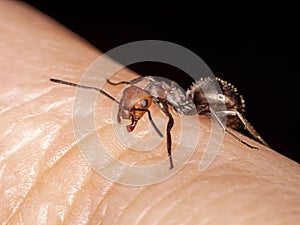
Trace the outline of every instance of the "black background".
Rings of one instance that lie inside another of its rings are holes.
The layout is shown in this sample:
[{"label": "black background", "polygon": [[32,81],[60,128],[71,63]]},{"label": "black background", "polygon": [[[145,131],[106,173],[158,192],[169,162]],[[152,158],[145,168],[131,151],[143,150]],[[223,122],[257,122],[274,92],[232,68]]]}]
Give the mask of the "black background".
[{"label": "black background", "polygon": [[[151,1],[127,2],[107,1],[103,2],[87,0],[65,4],[54,1],[38,1],[26,0],[29,4],[45,13],[87,40],[101,51],[105,52],[120,45],[133,41],[153,39],[173,42],[189,49],[201,57],[216,75],[234,84],[245,99],[247,108],[246,117],[266,141],[278,152],[300,163],[300,151],[297,137],[299,126],[298,103],[299,71],[296,64],[298,53],[296,46],[298,40],[296,32],[299,28],[296,16],[296,6],[281,2],[269,4],[255,3],[229,3],[225,0],[222,4],[209,1],[193,3],[183,2],[179,3],[175,1],[168,3]],[[184,73],[175,68],[157,63],[139,63],[129,67],[142,75],[148,75],[165,76],[176,81],[186,87],[190,85],[191,81]]]}]

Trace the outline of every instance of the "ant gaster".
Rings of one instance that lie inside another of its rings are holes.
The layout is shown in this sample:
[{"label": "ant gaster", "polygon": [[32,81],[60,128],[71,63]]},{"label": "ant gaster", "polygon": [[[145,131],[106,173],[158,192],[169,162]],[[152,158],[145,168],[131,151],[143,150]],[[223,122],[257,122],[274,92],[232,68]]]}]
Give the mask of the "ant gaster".
[{"label": "ant gaster", "polygon": [[[52,78],[51,77],[50,81],[79,88],[95,90],[109,98],[119,105],[117,116],[117,120],[120,124],[121,119],[128,119],[132,122],[127,127],[127,131],[132,132],[136,126],[138,121],[146,112],[153,127],[160,137],[164,137],[153,121],[149,108],[153,101],[168,118],[166,131],[167,139],[167,148],[170,164],[170,169],[174,167],[171,151],[172,145],[171,130],[174,124],[174,120],[170,110],[170,106],[176,112],[181,114],[188,115],[200,114],[212,116],[219,124],[224,131],[228,133],[239,141],[251,148],[256,148],[245,142],[233,133],[227,129],[226,125],[234,129],[240,128],[241,124],[252,136],[263,144],[268,146],[246,119],[241,115],[244,111],[244,101],[241,95],[238,94],[236,88],[232,85],[218,78],[216,80],[220,86],[223,93],[221,97],[224,101],[227,110],[221,110],[215,109],[208,104],[214,101],[219,101],[220,96],[214,100],[214,88],[210,87],[215,81],[211,78],[202,78],[191,86],[186,93],[182,90],[178,84],[172,81],[170,85],[164,81],[149,76],[145,76],[134,79],[130,81],[112,82],[108,79],[107,82],[112,85],[118,85],[122,84],[131,85],[124,90],[120,102],[101,89]],[[221,114],[229,118],[225,125],[220,119]],[[145,84],[143,88],[136,85],[141,82]],[[203,87],[209,92],[204,94],[202,89]]]}]

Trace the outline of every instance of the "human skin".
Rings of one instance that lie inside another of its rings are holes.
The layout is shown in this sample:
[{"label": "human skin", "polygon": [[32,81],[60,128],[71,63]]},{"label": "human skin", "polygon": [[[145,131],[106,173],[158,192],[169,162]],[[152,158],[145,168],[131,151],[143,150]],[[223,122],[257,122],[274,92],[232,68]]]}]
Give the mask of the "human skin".
[{"label": "human skin", "polygon": [[[205,151],[211,132],[211,119],[204,117],[200,118],[201,125],[199,142],[191,159],[172,177],[156,184],[141,186],[124,185],[105,179],[83,158],[74,135],[72,111],[76,93],[75,88],[49,82],[50,77],[79,82],[86,69],[101,53],[84,40],[61,26],[51,19],[22,3],[15,1],[0,1],[0,68],[1,72],[0,123],[0,171],[1,176],[0,191],[0,224],[7,224],[298,224],[300,220],[300,169],[299,164],[254,141],[235,132],[240,137],[260,150],[252,150],[225,133],[219,153],[210,166],[204,171],[199,172],[199,162]],[[119,159],[151,164],[155,158],[139,157],[143,154],[135,154],[129,159],[118,153],[118,149],[125,151],[110,135],[111,126],[108,119],[113,102],[103,97],[97,100],[96,104],[101,113],[96,113],[97,131],[104,144],[110,146],[112,152]],[[129,80],[138,76],[126,69],[117,73],[114,79]],[[115,96],[123,87],[105,87],[106,91]],[[155,149],[166,159],[166,146],[162,144]],[[175,116],[175,125],[172,136],[177,138],[179,118]],[[146,119],[137,125],[137,132],[142,130],[141,124],[150,122]],[[99,76],[107,72],[104,67]]]}]

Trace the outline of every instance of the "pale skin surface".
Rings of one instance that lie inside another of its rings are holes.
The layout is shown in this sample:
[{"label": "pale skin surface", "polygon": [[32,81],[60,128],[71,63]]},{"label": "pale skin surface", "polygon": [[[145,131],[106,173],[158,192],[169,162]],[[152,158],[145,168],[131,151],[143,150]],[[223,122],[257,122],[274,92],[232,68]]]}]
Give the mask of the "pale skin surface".
[{"label": "pale skin surface", "polygon": [[[0,12],[0,42],[1,96],[0,101],[1,122],[0,167],[1,180],[0,187],[0,224],[7,224],[298,224],[300,220],[300,169],[299,164],[247,138],[237,134],[249,143],[259,147],[258,151],[250,150],[226,134],[220,152],[209,168],[203,172],[198,171],[199,161],[205,149],[210,132],[210,120],[206,118],[201,119],[202,128],[200,134],[201,138],[192,159],[181,171],[167,181],[144,187],[134,187],[113,183],[100,176],[82,157],[75,140],[72,122],[72,112],[76,89],[49,82],[50,76],[75,82],[79,82],[86,68],[101,54],[86,42],[45,16],[19,2],[1,1]],[[109,99],[101,98],[97,102],[102,114],[96,114],[98,132],[103,138],[104,144],[108,144],[116,156],[121,148],[109,134],[111,127],[107,119],[111,115],[109,109],[113,106]],[[137,76],[129,71],[121,71],[114,79],[129,80]],[[104,87],[111,95],[118,93],[120,87]],[[162,157],[166,157],[166,147],[162,143],[157,150]],[[133,154],[133,162],[141,161],[142,154]],[[150,159],[144,156],[142,163],[151,163]],[[172,136],[176,137],[178,130],[175,125]],[[147,118],[140,123],[150,123]],[[99,71],[99,77],[107,71]],[[142,130],[142,126],[137,126],[137,131]]]}]

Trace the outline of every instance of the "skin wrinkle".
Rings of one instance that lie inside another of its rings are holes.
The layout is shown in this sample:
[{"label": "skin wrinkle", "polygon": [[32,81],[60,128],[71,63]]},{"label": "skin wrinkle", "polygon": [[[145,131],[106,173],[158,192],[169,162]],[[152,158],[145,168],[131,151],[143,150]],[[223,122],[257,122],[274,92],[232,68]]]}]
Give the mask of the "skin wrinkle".
[{"label": "skin wrinkle", "polygon": [[[112,188],[110,191],[109,193],[108,191],[106,194],[103,200],[101,201],[106,201],[106,195],[107,197],[110,193],[111,192],[113,192],[114,189],[118,189],[120,185],[116,184],[111,186],[113,187]],[[126,151],[119,151],[118,154],[118,158],[122,158],[123,155],[126,154]],[[125,208],[124,209],[129,205],[130,205],[133,200],[134,202],[135,197],[129,201],[126,205],[121,208]],[[98,133],[104,133],[100,131],[102,130],[101,129],[105,130],[108,128],[104,127],[100,129],[99,128]],[[115,215],[115,218],[118,218],[119,216],[116,217]],[[134,193],[138,193],[140,192],[136,192]],[[113,188],[115,186],[117,187]],[[122,212],[121,210],[120,213]],[[141,190],[142,192],[142,189]]]},{"label": "skin wrinkle", "polygon": [[[164,214],[164,217],[160,217],[160,222],[157,223],[160,224],[165,224],[165,223],[170,220],[167,218],[170,218],[169,214],[173,215],[173,212],[176,213],[176,209],[181,205],[181,206],[185,204],[186,199],[182,198],[175,202],[177,203],[171,206],[174,206],[168,211],[169,212]],[[192,220],[192,218],[191,211],[195,211],[199,213],[202,210],[198,210],[191,205],[191,207],[189,207],[193,210],[189,210],[187,214],[186,212],[187,215],[182,216],[182,218],[185,218],[183,223],[185,224],[189,224],[187,219]],[[188,192],[190,188],[189,188],[193,182],[199,182],[198,179],[199,178],[195,178],[185,185],[186,187],[187,188],[182,188],[187,192]],[[205,202],[205,208],[209,208],[211,206],[209,205],[214,205],[214,200],[213,200],[209,203]],[[193,190],[190,195],[192,196],[197,194],[198,192],[197,188],[196,190]],[[217,196],[214,198],[219,200]],[[179,194],[178,194],[179,196],[181,195]],[[183,213],[182,210],[181,213]],[[177,221],[176,221],[177,223],[179,222]],[[182,191],[182,189],[181,190],[179,191]],[[169,223],[172,224],[174,223]],[[176,224],[175,222],[174,224]],[[192,222],[191,224],[193,224]]]},{"label": "skin wrinkle", "polygon": [[[134,149],[128,148],[118,141],[116,137],[112,137],[114,131],[111,127],[111,124],[107,124],[107,125],[98,129],[98,135],[102,134],[101,135],[101,141],[108,142],[108,146],[106,142],[105,147],[110,150],[111,150],[110,154],[112,155],[114,159],[116,159],[120,161],[123,161],[129,165],[134,165],[138,164],[142,162],[146,162],[152,159],[161,158],[164,153],[165,155],[165,152],[159,153],[158,154],[154,153],[146,153],[136,152]],[[120,171],[121,175],[122,171]]]},{"label": "skin wrinkle", "polygon": [[[50,156],[48,161],[46,157],[46,159],[45,163],[47,166],[47,168],[50,168],[55,164],[64,156],[66,152],[71,151],[72,148],[76,147],[77,143],[78,142],[74,141],[70,143],[63,147],[62,145],[60,151],[55,151],[54,153],[56,154],[51,157]],[[72,134],[74,133],[68,130],[70,129],[66,129],[70,132],[68,133],[63,131],[62,129],[64,129],[66,125],[67,126],[69,127],[71,125],[71,121],[69,122],[63,126],[61,128],[62,131],[59,133],[68,134]],[[56,142],[56,139],[54,139],[50,147],[54,147]],[[65,144],[67,143],[62,143]],[[56,136],[58,137],[60,136]]]},{"label": "skin wrinkle", "polygon": [[[113,192],[115,188],[118,188],[118,186],[116,183],[114,186],[113,182],[109,187],[109,188],[105,190],[105,195],[104,193],[103,197],[99,203],[97,208],[95,209],[94,213],[91,213],[91,215],[95,215],[95,214],[98,210],[98,208],[102,208],[103,206],[102,207],[103,202],[107,201],[107,198],[111,198],[106,196],[109,196],[111,192]],[[78,140],[76,141],[78,142],[82,141],[90,136],[93,132],[92,130],[91,132],[84,137],[82,138],[84,139]],[[123,154],[125,154],[125,153],[121,153],[124,151],[120,151],[120,153],[118,157],[122,157]],[[106,129],[106,127],[100,129],[98,129],[98,133],[99,131],[101,134],[101,129]],[[119,216],[115,215],[113,216],[116,218]],[[120,214],[123,211],[119,211]],[[127,206],[122,206],[125,207]]]},{"label": "skin wrinkle", "polygon": [[90,216],[89,219],[90,224],[103,224],[103,221],[105,217],[104,215],[106,215],[108,211],[108,205],[106,204],[102,204],[103,200],[102,198],[101,200],[100,200],[98,205]]},{"label": "skin wrinkle", "polygon": [[[21,189],[24,190],[20,193],[22,193],[26,196],[27,191],[24,191],[30,189],[32,186],[31,182],[32,183],[33,183],[35,179],[36,175],[38,175],[38,174],[36,171],[35,173],[29,172],[30,173],[26,173],[26,179],[25,179],[27,183],[26,186],[27,187],[23,186],[24,188]],[[39,164],[37,162],[33,162],[35,163],[33,164],[30,170],[32,171],[33,168],[36,168],[36,166],[34,166]],[[32,162],[33,156],[31,155],[27,157],[27,158],[31,159]],[[14,154],[12,154],[8,156],[11,158],[14,157]],[[34,137],[30,140],[32,141],[38,137]],[[27,142],[27,143],[24,144],[27,145],[31,142]],[[5,164],[5,167],[7,167],[7,164]],[[25,158],[24,160],[23,158],[23,161],[27,159]],[[27,179],[31,177],[32,177],[31,179]],[[15,206],[18,207],[18,204]],[[15,209],[12,210],[15,211]],[[7,158],[6,160],[8,160]],[[28,185],[29,184],[31,185]]]},{"label": "skin wrinkle", "polygon": [[[81,186],[77,192],[75,197],[75,193],[74,196],[74,197],[72,202],[64,218],[64,223],[68,223],[69,219],[70,221],[71,219],[73,212],[75,212],[76,204],[79,196],[77,195],[81,192],[83,192],[80,190],[84,190],[85,185],[87,184],[89,179],[90,179],[91,174],[91,170],[87,175],[88,178],[85,179],[85,183],[84,180]],[[86,221],[88,219],[89,211],[91,210],[82,210],[86,212],[84,217],[85,217]],[[73,216],[74,219],[77,218],[78,218],[78,216],[82,217],[82,214],[81,214],[77,216]],[[89,198],[88,200],[85,196],[85,201],[84,203],[88,202]],[[79,219],[76,219],[76,224],[78,224],[79,225],[78,220]],[[86,224],[84,223],[79,223],[82,224]]]},{"label": "skin wrinkle", "polygon": [[[239,194],[239,192],[244,192],[249,190],[250,192],[253,188],[254,187],[249,187],[242,190],[237,186],[236,189],[228,189],[228,192],[224,194],[226,195],[222,197],[226,198],[229,195],[235,194],[234,195]],[[210,203],[206,203],[205,205],[206,207],[210,207],[210,205],[215,205],[214,201],[218,202],[223,200],[222,199],[221,196],[215,196],[215,200],[214,200]],[[195,178],[185,185],[186,187],[181,188],[180,190],[188,190],[188,186],[194,186],[190,184],[193,182],[200,182],[196,180],[198,179],[196,178]],[[210,178],[212,179],[217,178],[217,179],[221,178],[224,178],[224,174],[222,175],[220,175],[219,178],[217,177],[219,176],[213,177]],[[239,180],[244,177],[241,174],[240,178],[238,175],[235,180],[239,181]],[[262,193],[261,196],[265,196],[265,193]],[[234,183],[234,180],[231,180],[232,183]],[[227,175],[229,176],[233,176],[232,173],[231,175]],[[250,204],[250,202],[246,202],[249,204]],[[197,192],[197,190],[194,191]],[[181,195],[179,194],[178,194],[179,196]],[[247,207],[246,205],[245,207]],[[175,206],[174,208],[176,208]]]},{"label": "skin wrinkle", "polygon": [[[253,191],[254,190],[249,187],[249,188],[245,188],[241,189],[231,190],[227,192],[222,195],[219,196],[212,201],[211,202],[211,203],[206,205],[206,207],[212,207],[219,202],[225,201],[223,202],[228,202],[227,199],[233,199],[232,196],[238,196],[239,194],[246,193],[249,191]],[[251,206],[255,200],[253,199],[254,200],[247,201],[243,201],[243,203],[244,207]],[[240,209],[236,208],[232,208],[232,210],[231,210],[233,214],[239,214],[236,212]],[[260,196],[261,197],[265,195],[265,193],[261,193]],[[248,215],[244,215],[244,217],[246,216]]]},{"label": "skin wrinkle", "polygon": [[[32,183],[28,179],[25,183],[21,182],[16,186],[11,187],[11,186],[4,190],[2,196],[3,198],[8,197],[7,199],[9,199],[9,196],[12,196],[12,191],[17,194],[15,194],[13,195],[14,201],[9,204],[11,213],[9,215],[9,212],[2,212],[1,218],[5,218],[5,222],[9,221],[9,220],[13,214],[17,211],[18,207],[21,205],[24,200],[24,196],[26,196],[27,192],[27,190],[30,190],[32,186]],[[3,200],[2,205],[6,205],[10,202],[5,201],[5,203]]]},{"label": "skin wrinkle", "polygon": [[[22,200],[28,200],[26,198]],[[13,27],[15,26],[11,26],[9,27]],[[33,139],[33,141],[34,141],[34,140]],[[29,142],[28,141],[28,143],[29,143]]]},{"label": "skin wrinkle", "polygon": [[[165,216],[166,215],[171,212],[172,209],[176,208],[177,205],[182,202],[183,199],[177,198],[176,200],[171,203],[173,204],[168,204],[168,207],[165,207],[164,213],[158,216],[156,216],[156,221],[155,219],[156,223],[154,224],[160,224],[160,222],[159,221],[163,219]],[[175,194],[175,192],[180,188],[176,188],[162,198],[161,199],[160,201],[156,203],[158,206],[158,203],[162,202],[163,198],[166,199],[167,199],[168,194],[170,196]],[[194,178],[188,182],[185,186],[187,186],[190,182],[191,184],[192,180],[196,179],[196,177]],[[185,189],[184,188],[183,185],[181,188]],[[159,207],[157,206],[156,206],[157,208]],[[154,206],[153,208],[155,208]],[[151,213],[150,214],[151,216]]]},{"label": "skin wrinkle", "polygon": [[[170,220],[169,214],[172,214],[172,211],[174,211],[174,209],[177,209],[178,205],[186,200],[183,198],[177,198],[175,202],[174,200],[170,205],[169,203],[167,208],[163,208],[166,209],[163,214],[156,218],[157,220],[156,224],[165,224],[164,220],[168,221],[168,223],[172,224]],[[188,190],[190,186],[190,184],[194,182],[197,178],[198,177],[195,177],[189,181],[183,185],[182,185],[180,189],[174,189],[172,193],[169,193],[169,195],[173,195],[172,194],[177,196],[175,192],[179,192],[183,190]],[[185,222],[188,217],[185,216]],[[177,224],[180,221],[176,221]],[[167,201],[166,195],[165,198]],[[167,220],[166,218],[167,216]]]},{"label": "skin wrinkle", "polygon": [[[172,210],[173,209],[177,207],[175,206],[178,206],[182,201],[182,199],[177,199],[174,201],[166,207],[164,207],[163,213],[162,213],[158,216],[155,217],[155,223],[154,221],[153,225],[156,224],[165,224],[160,222],[166,217],[164,216],[168,215]],[[185,220],[189,218],[187,217],[185,217]],[[169,217],[168,222],[170,222],[170,218]],[[135,223],[138,224],[142,224],[144,223]],[[176,221],[176,224],[178,224],[178,221]],[[140,220],[140,222],[144,221],[142,220]],[[172,221],[172,216],[171,219]]]},{"label": "skin wrinkle", "polygon": [[[35,180],[43,179],[43,175],[44,177],[46,173],[50,170],[57,164],[62,160],[64,160],[65,156],[66,158],[68,153],[69,152],[75,147],[76,143],[75,141],[74,143],[70,144],[68,148],[66,149],[65,150],[63,154],[62,154],[60,158],[56,158],[57,160],[50,166],[41,174],[36,174],[38,175]],[[35,187],[35,185],[34,185],[32,186],[31,186],[29,190],[27,192],[23,199],[23,200],[20,205],[19,205],[17,209],[22,206],[22,202],[26,201],[28,194],[29,196],[31,192]],[[17,210],[12,210],[16,213]],[[33,183],[35,184],[34,180]]]},{"label": "skin wrinkle", "polygon": [[[249,192],[251,194],[255,188],[250,185],[247,188],[246,184],[242,189],[239,185],[232,186],[231,184],[231,187],[226,190],[228,191],[222,194],[224,195],[220,196],[215,196],[214,200],[209,203],[205,204],[207,208],[216,206],[219,202],[226,202],[231,203],[227,200],[232,200],[236,198],[238,196],[244,196],[245,199],[241,201],[242,200],[236,201],[239,202],[238,208],[228,205],[232,212],[232,214],[239,215],[239,210],[245,208],[243,207],[248,208],[250,209],[248,214],[243,214],[243,219],[242,217],[241,223],[245,223],[247,217],[248,218],[256,217],[258,212],[256,211],[252,212],[251,214],[251,209],[253,205],[257,205],[258,204],[257,200],[258,199],[264,199],[267,193],[263,192],[257,193],[257,199],[254,199],[250,200],[249,199],[245,193]],[[236,179],[231,179],[232,183],[236,183],[241,182],[242,175],[241,177],[237,177],[233,174],[234,178]],[[245,179],[245,184],[246,182],[248,186],[247,180],[249,180],[250,179]],[[214,223],[212,219],[209,224]],[[264,214],[261,210],[259,213]],[[239,218],[237,217],[234,219],[236,220]],[[266,180],[266,185],[268,181]],[[237,222],[236,224],[241,224]],[[267,211],[270,209],[266,209]]]},{"label": "skin wrinkle", "polygon": [[[33,181],[33,185],[30,187],[20,203],[13,211],[14,213],[8,217],[8,219],[7,223],[10,223],[10,219],[11,220],[15,218],[13,217],[19,213],[21,209],[19,208],[23,207],[24,201],[25,203],[27,199],[29,199],[32,192],[35,191],[36,185],[38,183],[34,182]],[[41,174],[39,174],[39,179],[43,179],[43,178],[48,171],[48,170],[52,168],[50,166],[48,169]]]},{"label": "skin wrinkle", "polygon": [[[126,213],[126,208],[129,208],[133,201],[134,202],[143,191],[143,189],[140,189],[140,190],[136,192],[134,196],[132,196],[132,198],[124,205],[121,207],[125,210],[119,210],[114,217],[114,224],[118,224],[118,222],[119,218],[123,216],[124,213]],[[117,184],[113,185],[112,184],[112,189],[110,191],[112,192],[114,187],[117,188],[119,188],[119,185]],[[105,197],[105,198],[109,198],[107,194],[109,193],[107,193]]]},{"label": "skin wrinkle", "polygon": [[[12,221],[16,215],[21,214],[22,214],[22,209],[24,209],[24,204],[29,204],[25,201],[28,200],[29,203],[33,195],[34,196],[33,192],[36,192],[36,189],[40,188],[35,186],[36,185],[40,186],[42,184],[38,183],[34,183],[35,185],[30,188],[25,197],[24,197],[22,202],[17,209],[14,214],[9,220],[8,222],[10,225],[10,221]],[[77,151],[76,147],[73,146],[70,150],[65,153],[58,161],[46,170],[39,176],[39,180],[45,180],[45,182],[49,182],[45,179],[51,172],[53,168],[58,166],[58,164],[65,164],[61,162],[63,161],[67,161],[63,159],[65,159],[76,150]],[[70,186],[66,186],[65,185],[64,190],[66,193],[70,192],[70,194],[66,194],[69,196],[67,202],[65,203],[69,205],[68,206],[72,205],[76,191],[80,190],[80,185],[78,186],[77,184],[77,188]],[[85,175],[86,174],[90,171],[89,167],[87,167]],[[86,179],[83,178],[81,182],[82,182]],[[78,179],[77,181],[76,179],[76,183],[79,183]],[[77,158],[79,159],[80,157],[80,153],[78,158],[78,155]],[[72,160],[74,162],[79,160],[77,160]],[[73,191],[69,189],[71,188],[74,190]],[[86,163],[85,161],[82,162]],[[65,188],[68,187],[68,189]],[[84,177],[87,175],[83,176]]]},{"label": "skin wrinkle", "polygon": [[[14,149],[9,150],[11,151],[6,151],[5,155],[2,154],[0,162],[7,159],[7,157],[10,157],[17,153],[20,149],[25,147],[27,145],[36,140],[43,134],[42,131],[43,130],[42,127],[47,127],[47,124],[49,124],[49,122],[46,122],[44,126],[40,125],[37,129],[41,132],[33,132],[35,133],[30,132],[30,135],[27,135],[30,139],[31,140],[22,138],[21,142],[14,146]],[[17,128],[21,126],[23,127],[23,124],[29,124],[29,123],[33,117],[42,116],[43,116],[42,113],[38,113],[38,114],[34,116],[29,114],[30,115],[25,116],[17,123],[12,123],[12,125],[10,126],[14,126],[14,129],[11,127],[7,130],[10,130],[10,132],[6,133],[6,138],[9,138],[9,134],[12,134],[13,131],[20,128]],[[54,129],[54,133],[58,129],[62,127],[60,126],[57,127],[55,124]],[[50,128],[53,128],[53,126],[50,126]],[[57,108],[59,106],[58,104]],[[58,128],[55,128],[55,125],[56,127]]]},{"label": "skin wrinkle", "polygon": [[[11,107],[3,113],[4,115],[1,116],[5,117],[6,115],[5,114],[9,114],[10,112],[8,111],[12,110],[20,112],[22,114],[22,118],[17,122],[19,123],[10,123],[10,126],[6,128],[5,135],[7,136],[15,130],[17,125],[26,123],[26,120],[31,120],[35,117],[40,116],[44,116],[45,112],[50,113],[50,110],[56,110],[60,108],[61,106],[63,109],[63,104],[67,104],[71,102],[73,99],[73,97],[65,98],[66,99],[59,101],[55,101],[57,102],[50,104],[44,106],[46,107],[40,106],[39,111],[35,111],[34,113],[36,113],[34,115],[29,113],[26,114],[23,109],[31,109],[34,104],[30,101],[35,100],[37,100],[47,94],[50,91],[48,91],[38,96],[37,95],[35,99],[32,99]],[[15,115],[13,115],[14,117],[15,119]]]},{"label": "skin wrinkle", "polygon": [[[154,209],[158,209],[159,208],[157,205],[172,195],[179,189],[185,189],[185,186],[188,186],[191,181],[189,181],[187,182],[178,184],[177,186],[172,186],[172,189],[167,189],[163,191],[165,192],[160,192],[159,198],[158,199],[157,197],[155,201],[151,200],[151,204],[147,204],[147,208],[139,207],[144,211],[140,214],[138,215],[142,216],[146,215],[145,213],[150,210],[151,211],[154,207]],[[152,187],[151,187],[143,189],[139,195],[140,196],[136,196],[136,200],[131,202],[131,205],[134,205],[139,204],[140,200],[140,199],[137,198],[147,198],[144,196],[148,194],[151,195],[152,195],[150,188],[155,190],[155,185]],[[128,210],[130,210],[130,207],[129,207],[122,213],[126,216],[124,217],[127,217]],[[135,223],[135,224],[139,224],[139,222],[141,222],[143,218],[141,216]],[[159,216],[156,216],[155,220],[156,219],[161,216],[162,211],[160,208],[159,212],[160,212]],[[125,221],[127,220],[122,218],[121,221]],[[192,178],[192,180],[195,179],[197,178]],[[169,207],[171,205],[168,205],[168,209]],[[134,202],[137,201],[137,203]],[[166,209],[165,206],[164,209]]]},{"label": "skin wrinkle", "polygon": [[[162,200],[163,202],[163,199],[168,197],[169,196],[173,194],[173,192],[175,192],[178,187],[176,188],[170,192],[166,193],[166,195],[164,196],[160,196],[163,198],[159,198],[157,202],[156,200],[153,205],[149,205],[148,207],[143,209],[143,210],[147,210],[146,211],[150,208],[151,210],[151,206],[153,208],[155,208],[155,205],[159,204]],[[136,221],[137,225],[141,220],[142,222],[142,218],[138,218],[140,219]],[[194,181],[192,180],[188,182],[185,186],[188,186],[190,182]],[[145,215],[145,212],[143,212],[142,216]],[[185,189],[184,187],[180,187],[180,188]],[[196,179],[195,177],[194,179]]]},{"label": "skin wrinkle", "polygon": [[[128,208],[128,207],[132,201],[132,200],[136,198],[136,195],[140,195],[139,194],[140,191],[138,191],[133,194],[131,194],[129,202],[128,200],[120,205],[120,201],[119,204],[116,206],[118,207],[113,217],[113,219],[110,219],[111,215],[109,211],[109,210],[114,202],[115,201],[119,198],[121,198],[117,195],[113,195],[116,196],[112,198],[108,195],[115,192],[113,191],[119,192],[120,187],[122,187],[122,185],[117,184],[113,184],[112,186],[103,198],[101,202],[101,203],[103,202],[108,210],[107,212],[108,214],[102,218],[104,222],[111,224],[113,220],[113,224],[117,224],[116,222],[120,216],[124,211],[124,209]],[[125,198],[125,195],[124,196]]]},{"label": "skin wrinkle", "polygon": [[[98,212],[98,210],[100,207],[102,212],[104,208],[104,215],[107,207],[104,205],[102,203],[105,197],[110,191],[113,185],[113,183],[108,181],[106,181],[106,185],[101,189],[100,194],[101,197],[99,198],[98,202],[95,206],[93,210],[90,212],[88,217],[90,222],[92,222],[91,220],[99,215]],[[93,175],[96,172],[92,170]],[[85,196],[83,196],[83,201],[85,200]],[[90,179],[93,179],[91,175]],[[105,216],[102,216],[102,220],[104,217]],[[103,215],[101,212],[100,215]],[[98,187],[97,190],[99,190]],[[92,192],[94,192],[93,189]],[[97,185],[96,183],[95,185]],[[98,196],[97,194],[96,196]],[[92,224],[94,224],[93,222]],[[86,184],[87,186],[87,183]],[[84,188],[83,189],[84,191]]]},{"label": "skin wrinkle", "polygon": [[[133,197],[129,203],[128,201],[127,209],[126,209],[121,213],[120,213],[116,219],[116,224],[121,223],[119,222],[118,222],[120,219],[121,218],[125,216],[126,218],[126,212],[131,206],[129,205],[134,205],[134,202],[140,200],[136,200],[146,194],[144,193],[149,191],[148,190],[143,188],[142,190],[141,188],[137,195]],[[145,207],[147,208],[143,208],[143,212],[138,215],[134,224],[138,224],[142,219],[144,215],[149,209],[150,208],[156,204],[156,202],[159,202],[161,198],[156,198],[157,201],[150,202],[154,204],[150,204]],[[121,220],[122,221],[122,218]]]},{"label": "skin wrinkle", "polygon": [[[100,202],[102,199],[102,197],[98,199],[96,206],[93,206],[94,197],[89,194],[89,198],[91,202],[90,205],[90,210],[82,210],[87,212],[86,219],[86,223],[88,223],[88,220],[89,222],[92,216],[95,212],[96,208],[99,206]],[[81,199],[80,203],[83,202],[85,203],[86,201],[86,194],[82,193],[81,197],[83,198]],[[78,216],[74,215],[73,218],[76,218],[81,215],[81,209],[80,212],[76,212],[78,213]],[[84,190],[84,187],[83,188]]]}]

